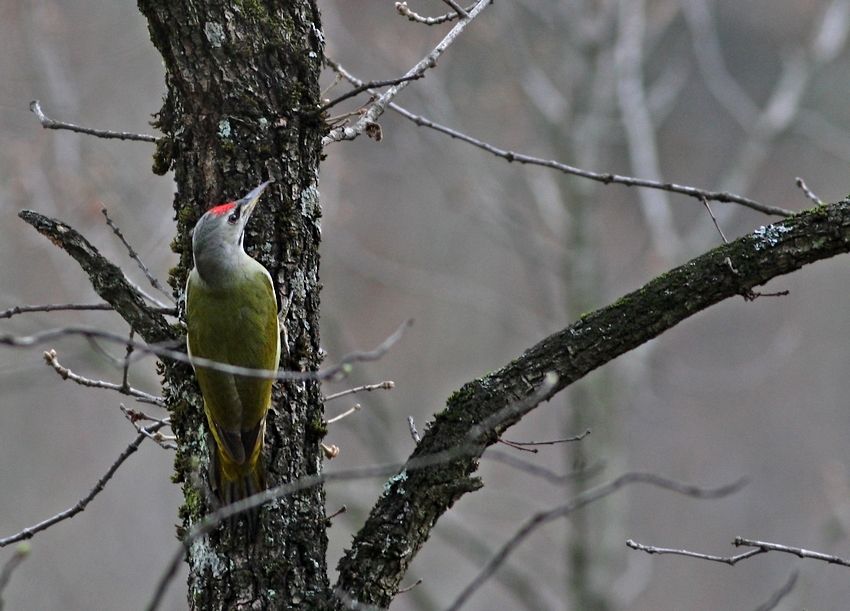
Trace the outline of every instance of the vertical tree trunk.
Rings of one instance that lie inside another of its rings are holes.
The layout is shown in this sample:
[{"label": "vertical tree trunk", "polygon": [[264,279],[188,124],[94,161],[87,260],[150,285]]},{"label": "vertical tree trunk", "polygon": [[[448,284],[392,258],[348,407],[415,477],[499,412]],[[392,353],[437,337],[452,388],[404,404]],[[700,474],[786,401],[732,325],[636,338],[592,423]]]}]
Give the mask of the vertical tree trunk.
[{"label": "vertical tree trunk", "polygon": [[[181,294],[191,263],[191,228],[209,205],[235,199],[268,177],[278,181],[264,196],[249,225],[245,248],[269,270],[278,289],[283,330],[281,368],[296,370],[313,370],[319,365],[319,302],[318,257],[320,208],[316,186],[320,149],[321,122],[305,109],[316,108],[323,44],[318,10],[313,0],[249,0],[230,2],[217,0],[139,0],[139,7],[148,20],[151,37],[165,62],[167,93],[156,123],[165,136],[157,148],[153,170],[161,174],[173,168],[178,189],[174,204],[178,231],[172,245],[180,260],[169,277],[176,294]],[[268,505],[261,514],[261,539],[253,546],[224,528],[194,545],[189,552],[189,602],[191,609],[309,609],[321,607],[328,591],[323,490],[319,486]],[[318,472],[321,467],[318,443],[323,433],[319,383],[284,383],[276,389],[268,423],[265,458],[270,486]],[[207,437],[199,393],[188,366],[170,366],[163,368],[164,390],[172,408],[174,429],[179,439],[175,478],[183,487],[185,503],[181,510],[183,528],[193,525],[209,510],[207,475]]]}]

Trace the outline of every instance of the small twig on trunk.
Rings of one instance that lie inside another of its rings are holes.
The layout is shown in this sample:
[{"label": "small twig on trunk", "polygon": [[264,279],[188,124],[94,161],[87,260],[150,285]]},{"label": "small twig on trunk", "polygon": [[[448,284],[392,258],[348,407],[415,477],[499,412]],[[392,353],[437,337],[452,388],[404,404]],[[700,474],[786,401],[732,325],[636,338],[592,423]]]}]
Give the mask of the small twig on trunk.
[{"label": "small twig on trunk", "polygon": [[106,139],[115,139],[135,141],[140,141],[153,143],[157,142],[157,137],[152,135],[118,131],[102,130],[84,127],[70,123],[62,122],[51,119],[45,115],[41,108],[39,100],[34,100],[30,102],[30,110],[35,114],[43,128],[48,129],[61,130],[65,130]]},{"label": "small twig on trunk", "polygon": [[363,392],[369,392],[377,390],[389,390],[395,388],[395,382],[387,380],[379,383],[359,386],[325,396],[322,400],[326,403],[333,400],[352,394]]},{"label": "small twig on trunk", "polygon": [[806,197],[817,206],[823,205],[824,203],[807,185],[802,177],[797,177],[795,180],[796,184],[803,192]]}]

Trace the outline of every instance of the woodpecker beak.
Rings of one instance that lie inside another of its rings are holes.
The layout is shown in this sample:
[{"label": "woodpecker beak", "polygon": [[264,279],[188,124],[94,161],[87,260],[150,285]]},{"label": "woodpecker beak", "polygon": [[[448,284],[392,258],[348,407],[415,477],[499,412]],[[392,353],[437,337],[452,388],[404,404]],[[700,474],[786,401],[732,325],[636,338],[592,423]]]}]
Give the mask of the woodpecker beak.
[{"label": "woodpecker beak", "polygon": [[274,180],[270,180],[261,184],[250,192],[243,198],[238,201],[237,204],[242,210],[242,218],[247,221],[262,194],[268,186],[274,182]]}]

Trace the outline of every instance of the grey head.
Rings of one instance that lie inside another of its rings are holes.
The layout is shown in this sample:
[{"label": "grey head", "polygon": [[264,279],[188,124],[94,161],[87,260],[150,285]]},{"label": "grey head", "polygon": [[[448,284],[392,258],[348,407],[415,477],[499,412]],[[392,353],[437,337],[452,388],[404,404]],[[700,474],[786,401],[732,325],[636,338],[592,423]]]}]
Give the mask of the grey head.
[{"label": "grey head", "polygon": [[200,219],[194,228],[192,241],[195,266],[204,282],[215,283],[217,278],[224,278],[237,269],[246,255],[243,249],[244,232],[248,221],[263,191],[274,181],[270,180],[261,184],[239,200],[218,205],[207,211]]}]

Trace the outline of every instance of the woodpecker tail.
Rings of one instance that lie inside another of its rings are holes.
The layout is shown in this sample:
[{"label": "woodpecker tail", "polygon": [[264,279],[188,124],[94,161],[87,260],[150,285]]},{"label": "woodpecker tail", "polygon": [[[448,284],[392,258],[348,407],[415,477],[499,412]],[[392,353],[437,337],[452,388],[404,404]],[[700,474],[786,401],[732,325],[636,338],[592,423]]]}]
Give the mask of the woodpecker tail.
[{"label": "woodpecker tail", "polygon": [[[265,473],[262,462],[262,457],[258,450],[247,463],[240,464],[233,462],[217,443],[212,455],[212,487],[219,502],[223,507],[260,492],[266,489]],[[258,531],[259,513],[259,508],[254,508],[227,520],[229,528],[235,529],[239,521],[240,515],[245,517],[250,538],[255,538]],[[262,448],[262,442],[257,445]]]}]

